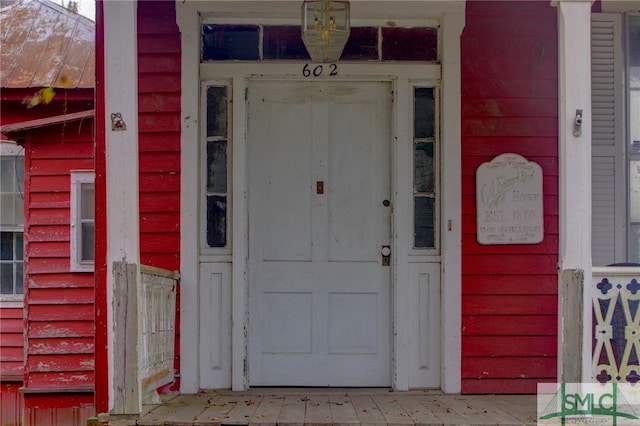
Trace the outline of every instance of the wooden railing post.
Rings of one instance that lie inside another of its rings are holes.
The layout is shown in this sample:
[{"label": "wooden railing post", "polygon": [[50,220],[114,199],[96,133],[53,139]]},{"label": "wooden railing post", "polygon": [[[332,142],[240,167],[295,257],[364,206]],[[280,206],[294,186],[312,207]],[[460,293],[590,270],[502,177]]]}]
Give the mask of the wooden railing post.
[{"label": "wooden railing post", "polygon": [[561,271],[560,289],[561,305],[560,320],[561,345],[561,369],[559,376],[559,381],[563,383],[579,383],[583,381],[583,335],[585,327],[583,321],[584,304],[583,300],[584,278],[584,274],[582,270],[570,269]]},{"label": "wooden railing post", "polygon": [[140,379],[138,361],[138,270],[137,265],[124,262],[114,262],[113,267],[114,280],[113,319],[114,346],[113,350],[114,358],[113,380],[114,402],[112,414],[139,414],[141,410]]}]

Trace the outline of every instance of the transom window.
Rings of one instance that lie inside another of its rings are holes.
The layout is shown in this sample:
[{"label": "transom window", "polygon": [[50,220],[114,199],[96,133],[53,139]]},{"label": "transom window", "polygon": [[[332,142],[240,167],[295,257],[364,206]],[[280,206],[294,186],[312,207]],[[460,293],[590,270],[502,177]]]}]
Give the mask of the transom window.
[{"label": "transom window", "polygon": [[23,264],[24,260],[23,245],[24,207],[24,160],[22,148],[11,142],[1,142],[0,147],[0,300],[12,300],[12,298],[23,294],[24,269]]},{"label": "transom window", "polygon": [[[300,26],[268,25],[233,25],[203,24],[202,29],[202,45],[201,58],[202,62],[213,61],[236,60],[254,61],[265,60],[302,60],[309,61],[310,59],[301,37]],[[417,27],[413,28],[393,27],[352,27],[350,36],[341,57],[340,61],[413,61],[434,62],[438,60],[438,29],[433,27]]]}]

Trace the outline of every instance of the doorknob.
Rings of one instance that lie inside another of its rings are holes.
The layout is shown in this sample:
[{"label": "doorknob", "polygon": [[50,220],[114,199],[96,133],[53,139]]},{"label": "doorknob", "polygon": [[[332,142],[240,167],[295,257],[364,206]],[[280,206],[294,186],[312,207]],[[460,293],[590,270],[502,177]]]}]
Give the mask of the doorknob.
[{"label": "doorknob", "polygon": [[390,264],[390,257],[391,251],[390,246],[386,245],[383,245],[381,251],[381,258],[382,266],[389,266]]}]

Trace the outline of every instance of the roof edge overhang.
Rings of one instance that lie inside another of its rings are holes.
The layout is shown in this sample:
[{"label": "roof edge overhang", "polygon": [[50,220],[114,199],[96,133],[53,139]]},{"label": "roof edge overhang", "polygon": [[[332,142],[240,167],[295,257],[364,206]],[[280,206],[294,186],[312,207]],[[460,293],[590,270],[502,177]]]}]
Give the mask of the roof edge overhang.
[{"label": "roof edge overhang", "polygon": [[49,126],[67,122],[71,122],[94,117],[95,113],[94,109],[73,113],[60,115],[38,119],[8,124],[0,126],[0,133],[7,135],[16,133],[36,128]]}]

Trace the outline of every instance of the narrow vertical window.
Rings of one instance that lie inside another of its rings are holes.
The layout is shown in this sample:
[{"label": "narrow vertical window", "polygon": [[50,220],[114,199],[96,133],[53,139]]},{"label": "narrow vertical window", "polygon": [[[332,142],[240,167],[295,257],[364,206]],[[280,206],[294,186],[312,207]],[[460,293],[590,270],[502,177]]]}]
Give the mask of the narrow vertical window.
[{"label": "narrow vertical window", "polygon": [[206,174],[205,182],[206,196],[206,243],[208,247],[217,248],[227,247],[228,190],[227,178],[228,168],[228,86],[208,86],[206,92]]},{"label": "narrow vertical window", "polygon": [[436,186],[436,171],[435,120],[435,101],[433,88],[414,88],[414,124],[413,128],[414,196],[414,248],[436,248],[436,215],[437,209]]},{"label": "narrow vertical window", "polygon": [[16,301],[22,299],[24,278],[23,271],[23,264],[24,260],[23,251],[24,201],[23,191],[24,185],[24,158],[22,154],[22,148],[12,142],[8,143],[2,142],[0,146],[0,301]]},{"label": "narrow vertical window", "polygon": [[92,171],[71,171],[71,251],[70,255],[71,261],[71,270],[78,272],[90,272],[94,270],[95,223],[95,197],[94,184],[95,176]]}]

